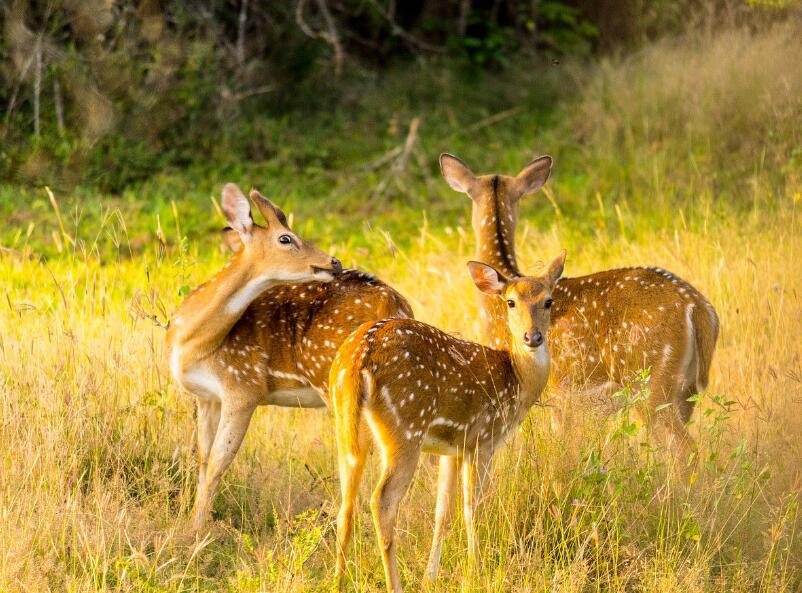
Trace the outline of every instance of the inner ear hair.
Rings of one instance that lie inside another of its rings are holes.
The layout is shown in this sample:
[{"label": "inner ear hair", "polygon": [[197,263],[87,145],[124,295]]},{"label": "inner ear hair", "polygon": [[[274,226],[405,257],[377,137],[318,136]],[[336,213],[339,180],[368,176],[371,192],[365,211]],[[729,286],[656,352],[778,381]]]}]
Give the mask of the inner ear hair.
[{"label": "inner ear hair", "polygon": [[472,279],[479,290],[487,294],[502,295],[505,287],[508,282],[507,278],[493,267],[481,262],[469,261],[467,265]]},{"label": "inner ear hair", "polygon": [[251,206],[248,200],[237,185],[229,182],[223,187],[221,204],[223,212],[230,226],[239,233],[249,233],[253,225],[253,219],[251,213]]}]

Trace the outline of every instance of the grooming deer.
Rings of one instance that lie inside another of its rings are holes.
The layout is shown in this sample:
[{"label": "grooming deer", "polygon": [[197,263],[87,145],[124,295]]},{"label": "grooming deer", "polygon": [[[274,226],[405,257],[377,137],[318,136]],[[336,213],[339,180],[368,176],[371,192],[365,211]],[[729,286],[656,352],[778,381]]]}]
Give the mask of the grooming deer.
[{"label": "grooming deer", "polygon": [[192,523],[196,530],[204,526],[215,489],[239,448],[257,406],[324,407],[329,367],[340,344],[360,323],[398,315],[412,317],[412,311],[402,296],[372,276],[352,270],[343,271],[340,261],[313,247],[290,230],[284,212],[254,190],[249,196],[264,218],[265,226],[254,223],[248,199],[235,184],[227,184],[222,191],[222,208],[230,227],[225,230],[225,237],[234,254],[213,278],[192,291],[177,309],[168,328],[167,343],[171,374],[179,385],[196,397],[199,476]]},{"label": "grooming deer", "polygon": [[463,472],[464,512],[471,564],[477,555],[473,519],[493,453],[522,421],[533,404],[538,400],[549,376],[549,353],[547,341],[553,287],[564,267],[565,251],[540,276],[508,278],[488,265],[470,261],[468,268],[477,288],[510,310],[503,322],[512,338],[496,349],[453,337],[429,325],[411,319],[392,319],[363,324],[343,343],[331,368],[330,382],[335,419],[342,501],[337,520],[338,552],[336,574],[341,590],[344,585],[347,549],[352,533],[354,507],[366,457],[373,444],[381,453],[382,475],[370,501],[383,562],[388,592],[400,593],[402,589],[398,568],[395,528],[399,505],[409,487],[422,452],[441,455],[441,479],[439,487],[434,538],[426,574],[429,579],[435,578],[460,464]]},{"label": "grooming deer", "polygon": [[[688,399],[706,388],[719,330],[719,321],[714,307],[697,289],[670,272],[654,267],[630,267],[604,271],[576,278],[562,277],[554,288],[550,346],[554,379],[560,388],[581,387],[579,397],[609,404],[609,396],[619,390],[634,370],[650,368],[649,400],[643,411],[649,425],[656,427],[670,448],[676,447],[686,462],[694,444],[685,426],[692,414],[694,403]],[[476,238],[476,258],[488,263],[509,277],[521,276],[515,255],[515,236],[520,198],[539,190],[550,176],[552,159],[545,155],[527,164],[517,176],[475,175],[463,161],[449,154],[442,154],[440,160],[442,174],[452,189],[468,194],[472,201],[472,224]],[[497,321],[507,315],[506,308],[496,300],[480,295],[485,343],[501,347],[512,339],[505,325]]]}]

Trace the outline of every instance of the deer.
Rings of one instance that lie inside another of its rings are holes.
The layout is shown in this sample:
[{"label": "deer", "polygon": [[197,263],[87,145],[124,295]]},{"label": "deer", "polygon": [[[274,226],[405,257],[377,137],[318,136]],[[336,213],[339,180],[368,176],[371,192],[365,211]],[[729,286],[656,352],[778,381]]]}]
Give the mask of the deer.
[{"label": "deer", "polygon": [[[610,396],[619,391],[635,370],[649,369],[648,400],[640,410],[650,428],[657,431],[669,448],[686,461],[694,457],[694,442],[686,427],[694,408],[695,395],[706,389],[719,330],[719,320],[714,307],[699,290],[669,271],[656,267],[627,267],[607,270],[579,277],[561,277],[554,288],[550,345],[553,381],[563,391],[579,386],[579,399],[590,400],[597,409],[600,402],[611,409]],[[520,199],[539,190],[550,177],[552,157],[542,156],[531,161],[515,176],[475,175],[466,163],[446,152],[440,158],[441,173],[451,189],[468,195],[472,202],[472,225],[476,239],[476,257],[512,278],[521,276],[515,254],[515,234]],[[480,295],[483,342],[501,347],[513,338],[500,320],[507,316],[508,310],[496,300]]]},{"label": "deer", "polygon": [[361,325],[342,345],[330,369],[331,398],[335,421],[341,492],[341,503],[337,518],[337,548],[336,577],[340,591],[344,587],[348,546],[352,535],[354,509],[366,458],[373,445],[380,451],[382,464],[381,477],[373,492],[370,503],[389,593],[402,593],[394,529],[400,504],[410,485],[422,452],[441,456],[441,478],[438,491],[434,536],[425,577],[428,582],[435,578],[460,466],[463,478],[464,517],[467,533],[470,566],[474,565],[478,551],[473,519],[488,475],[493,454],[514,431],[540,397],[549,377],[550,357],[547,336],[553,304],[552,290],[563,270],[566,257],[564,250],[539,276],[509,278],[488,264],[472,261],[467,267],[477,288],[509,310],[509,315],[494,322],[504,323],[511,337],[499,349],[460,339],[414,319],[389,319]]},{"label": "deer", "polygon": [[325,407],[329,366],[341,342],[363,322],[395,316],[413,317],[411,307],[399,293],[370,275],[354,270],[344,270],[339,260],[317,249],[291,231],[283,211],[254,189],[249,196],[264,219],[264,226],[253,221],[250,203],[238,186],[230,182],[222,190],[222,209],[229,225],[223,234],[233,254],[221,270],[186,296],[169,322],[166,340],[170,371],[178,386],[195,397],[197,405],[198,482],[191,522],[196,531],[205,526],[214,492],[242,443],[255,409],[260,405],[311,408]]}]

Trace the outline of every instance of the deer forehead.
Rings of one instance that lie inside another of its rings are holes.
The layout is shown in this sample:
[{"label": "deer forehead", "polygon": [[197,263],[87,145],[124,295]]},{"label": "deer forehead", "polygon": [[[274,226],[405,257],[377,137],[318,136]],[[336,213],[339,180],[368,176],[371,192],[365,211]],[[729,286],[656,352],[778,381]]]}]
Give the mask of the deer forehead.
[{"label": "deer forehead", "polygon": [[532,304],[536,304],[548,298],[550,293],[544,282],[536,279],[519,279],[509,283],[506,293],[506,297],[516,297],[520,300]]}]

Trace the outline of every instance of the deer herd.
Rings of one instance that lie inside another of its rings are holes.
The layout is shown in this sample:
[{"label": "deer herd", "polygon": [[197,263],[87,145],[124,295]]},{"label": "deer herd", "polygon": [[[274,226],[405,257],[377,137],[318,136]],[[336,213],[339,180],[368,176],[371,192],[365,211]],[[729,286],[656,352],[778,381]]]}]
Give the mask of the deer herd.
[{"label": "deer herd", "polygon": [[[546,388],[577,403],[612,402],[636,369],[648,369],[648,397],[640,411],[646,422],[683,464],[694,458],[693,441],[686,428],[696,395],[706,387],[718,333],[718,319],[712,304],[690,284],[661,268],[637,267],[608,270],[576,278],[562,277],[566,254],[564,250],[537,276],[522,275],[515,256],[515,236],[520,198],[539,190],[549,177],[553,160],[545,155],[529,163],[517,176],[475,175],[461,159],[443,153],[439,164],[448,186],[471,197],[477,261],[468,262],[468,271],[479,292],[483,344],[467,341],[416,320],[404,296],[369,274],[343,268],[340,262],[293,233],[282,210],[254,190],[248,199],[235,184],[227,184],[222,191],[222,208],[229,225],[223,235],[233,254],[221,271],[184,298],[166,332],[169,367],[175,382],[196,398],[199,471],[192,525],[196,531],[205,526],[214,492],[241,445],[257,405],[328,408],[334,414],[341,494],[337,526],[336,578],[342,590],[348,571],[347,551],[353,528],[354,509],[367,456],[373,448],[380,453],[381,474],[370,501],[389,592],[401,592],[395,531],[399,506],[413,479],[422,452],[440,456],[434,533],[425,579],[434,580],[461,468],[464,515],[471,567],[478,556],[473,516],[483,495],[493,453],[513,433]],[[258,208],[265,225],[255,223],[250,205]]]}]

